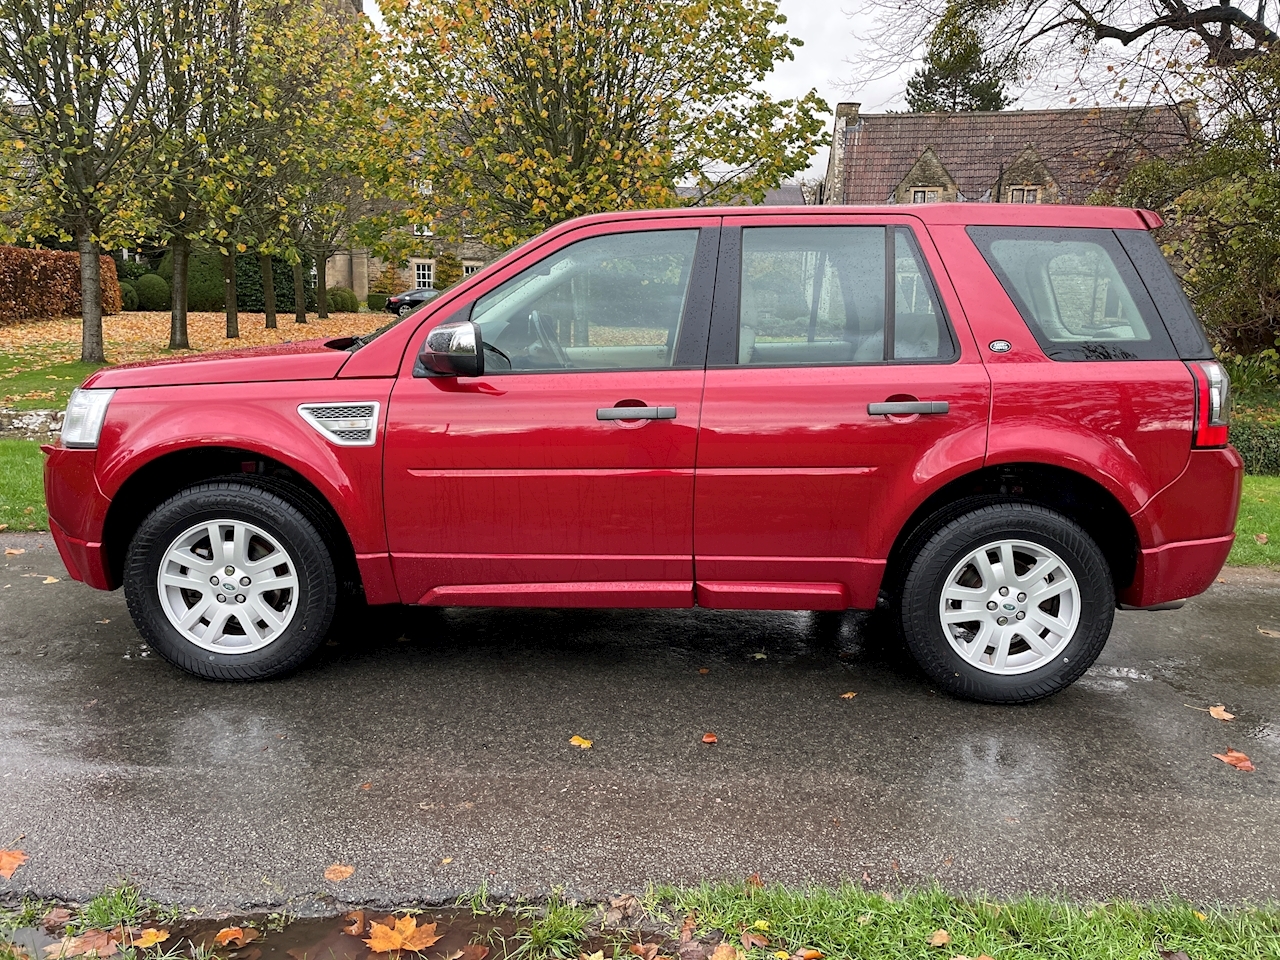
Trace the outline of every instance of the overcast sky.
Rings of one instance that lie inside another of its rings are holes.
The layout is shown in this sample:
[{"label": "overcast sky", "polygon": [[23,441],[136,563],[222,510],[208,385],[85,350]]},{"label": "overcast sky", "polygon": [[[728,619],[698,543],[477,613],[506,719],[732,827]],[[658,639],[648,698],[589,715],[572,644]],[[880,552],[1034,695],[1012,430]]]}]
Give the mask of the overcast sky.
[{"label": "overcast sky", "polygon": [[[854,72],[851,63],[858,57],[858,43],[853,32],[869,33],[873,21],[866,15],[851,15],[842,10],[839,0],[780,0],[780,10],[787,17],[786,32],[804,41],[804,46],[795,50],[795,60],[780,65],[765,82],[768,92],[781,99],[801,96],[814,87],[834,110],[838,102],[849,100],[861,102],[865,112],[879,112],[887,108],[902,108],[905,104],[902,95],[906,79],[919,64],[906,63],[898,74],[853,91],[844,87]],[[826,170],[827,152],[825,148],[814,159],[808,175],[823,176]],[[382,21],[375,0],[365,0],[364,10],[381,27]],[[833,117],[827,117],[828,131]],[[856,3],[848,3],[846,9],[855,7]]]}]

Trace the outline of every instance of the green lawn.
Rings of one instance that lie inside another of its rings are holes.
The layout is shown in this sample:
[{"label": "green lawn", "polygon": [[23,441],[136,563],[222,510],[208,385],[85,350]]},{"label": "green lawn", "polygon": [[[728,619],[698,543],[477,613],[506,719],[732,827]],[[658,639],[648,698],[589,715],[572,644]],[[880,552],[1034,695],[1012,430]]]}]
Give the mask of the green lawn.
[{"label": "green lawn", "polygon": [[48,529],[43,490],[43,457],[35,440],[0,439],[0,525],[7,524],[8,530]]},{"label": "green lawn", "polygon": [[72,390],[101,365],[76,362],[41,367],[38,361],[24,363],[10,355],[0,355],[0,405],[14,409],[64,409]]},{"label": "green lawn", "polygon": [[[35,441],[0,439],[0,524],[8,524],[10,530],[47,529],[42,482],[43,458]],[[1237,529],[1238,537],[1228,560],[1228,564],[1280,567],[1280,477],[1249,477],[1245,478],[1240,514]],[[1257,541],[1259,535],[1265,536],[1267,543]]]}]

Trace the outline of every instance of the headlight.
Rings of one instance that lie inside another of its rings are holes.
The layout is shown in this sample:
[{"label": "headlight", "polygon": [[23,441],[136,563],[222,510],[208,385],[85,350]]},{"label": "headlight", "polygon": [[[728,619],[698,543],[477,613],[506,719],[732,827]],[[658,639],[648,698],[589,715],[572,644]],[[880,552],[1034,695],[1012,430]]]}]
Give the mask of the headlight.
[{"label": "headlight", "polygon": [[65,414],[60,438],[64,446],[70,448],[95,448],[98,444],[100,434],[114,389],[89,389],[77,388],[72,393]]}]

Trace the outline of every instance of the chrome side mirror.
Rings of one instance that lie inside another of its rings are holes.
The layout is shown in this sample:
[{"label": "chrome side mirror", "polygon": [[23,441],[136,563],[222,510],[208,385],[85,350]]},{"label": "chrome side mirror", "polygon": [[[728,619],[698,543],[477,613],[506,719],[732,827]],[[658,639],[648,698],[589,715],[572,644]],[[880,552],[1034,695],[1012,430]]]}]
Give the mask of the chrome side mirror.
[{"label": "chrome side mirror", "polygon": [[482,336],[477,324],[471,321],[457,321],[440,324],[429,332],[419,356],[420,365],[432,375],[478,377],[484,375],[484,356]]}]

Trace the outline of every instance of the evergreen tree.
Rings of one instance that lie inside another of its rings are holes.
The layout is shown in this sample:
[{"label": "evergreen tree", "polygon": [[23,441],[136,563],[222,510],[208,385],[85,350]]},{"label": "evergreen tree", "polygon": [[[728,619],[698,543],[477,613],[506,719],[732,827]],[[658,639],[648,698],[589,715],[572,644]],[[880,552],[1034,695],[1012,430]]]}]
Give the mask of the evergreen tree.
[{"label": "evergreen tree", "polygon": [[916,112],[960,112],[1004,109],[1011,101],[1006,92],[1004,71],[985,56],[981,35],[973,26],[958,22],[950,10],[938,24],[929,39],[924,65],[907,81],[906,94],[910,110]]}]

